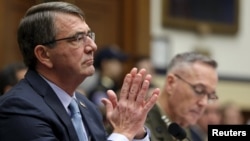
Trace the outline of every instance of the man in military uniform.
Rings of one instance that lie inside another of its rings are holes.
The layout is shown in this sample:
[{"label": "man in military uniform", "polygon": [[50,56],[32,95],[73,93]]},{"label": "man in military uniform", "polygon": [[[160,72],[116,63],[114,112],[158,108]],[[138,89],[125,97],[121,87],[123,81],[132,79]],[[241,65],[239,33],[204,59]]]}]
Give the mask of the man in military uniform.
[{"label": "man in military uniform", "polygon": [[[196,123],[203,113],[205,109],[208,104],[214,101],[218,98],[215,91],[218,81],[218,76],[216,71],[217,65],[216,61],[204,55],[194,52],[184,52],[186,53],[177,54],[171,61],[167,69],[168,70],[165,79],[165,83],[162,90],[157,103],[151,110],[148,114],[146,122],[146,126],[151,129],[151,141],[164,141],[183,140],[179,138],[186,138],[186,136],[182,134],[188,134],[187,137],[190,139],[189,132],[187,132],[187,127]],[[181,128],[170,129],[169,126],[173,122],[178,124]],[[181,135],[177,138],[173,133],[177,135]],[[182,129],[183,127],[187,133],[186,133]]]}]

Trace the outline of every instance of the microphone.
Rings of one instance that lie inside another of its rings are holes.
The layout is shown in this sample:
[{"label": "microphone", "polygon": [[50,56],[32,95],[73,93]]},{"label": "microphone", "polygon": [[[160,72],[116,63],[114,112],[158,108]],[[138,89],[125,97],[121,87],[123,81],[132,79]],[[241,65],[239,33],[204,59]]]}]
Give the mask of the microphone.
[{"label": "microphone", "polygon": [[169,133],[176,138],[180,140],[182,140],[186,138],[187,136],[187,135],[184,129],[180,127],[177,123],[173,122],[172,122],[164,115],[163,117],[162,115],[162,120],[166,123]]},{"label": "microphone", "polygon": [[176,138],[181,140],[185,139],[187,135],[186,134],[185,130],[182,128],[176,123],[171,123],[168,128],[169,133],[175,137]]}]

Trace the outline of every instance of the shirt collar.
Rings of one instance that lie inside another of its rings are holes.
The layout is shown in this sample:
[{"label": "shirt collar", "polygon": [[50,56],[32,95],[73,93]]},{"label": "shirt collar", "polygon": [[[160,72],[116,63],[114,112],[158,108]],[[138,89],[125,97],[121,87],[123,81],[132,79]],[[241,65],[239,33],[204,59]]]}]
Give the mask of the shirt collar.
[{"label": "shirt collar", "polygon": [[75,98],[76,100],[75,92],[74,92],[72,97],[68,94],[62,89],[56,85],[52,82],[47,79],[41,75],[42,78],[48,83],[55,93],[63,105],[66,111],[69,113],[68,105],[69,105],[73,98]]}]

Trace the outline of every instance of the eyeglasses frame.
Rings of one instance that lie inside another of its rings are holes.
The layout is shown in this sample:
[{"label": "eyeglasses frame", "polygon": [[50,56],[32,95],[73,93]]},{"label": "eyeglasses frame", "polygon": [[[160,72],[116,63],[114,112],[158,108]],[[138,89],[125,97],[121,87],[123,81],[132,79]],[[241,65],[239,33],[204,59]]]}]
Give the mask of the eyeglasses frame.
[{"label": "eyeglasses frame", "polygon": [[75,34],[75,35],[68,37],[57,39],[47,42],[41,44],[43,45],[47,45],[52,44],[59,41],[66,40],[77,40],[77,37],[80,35],[86,36],[84,38],[88,37],[94,41],[95,41],[95,33],[92,31],[90,31],[86,33],[84,32],[80,32]]},{"label": "eyeglasses frame", "polygon": [[[174,74],[174,76],[181,80],[190,86],[197,96],[204,95],[204,96],[207,95],[208,101],[209,103],[213,102],[218,99],[218,96],[216,94],[202,93],[198,92],[196,88],[196,85],[193,84],[184,79],[179,75],[178,74]],[[214,97],[215,98],[210,97],[212,94]]]}]

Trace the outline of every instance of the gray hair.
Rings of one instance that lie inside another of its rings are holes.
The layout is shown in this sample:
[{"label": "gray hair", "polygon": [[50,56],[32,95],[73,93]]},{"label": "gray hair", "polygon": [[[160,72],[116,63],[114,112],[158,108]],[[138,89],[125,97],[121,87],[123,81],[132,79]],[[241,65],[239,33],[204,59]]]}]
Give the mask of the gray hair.
[{"label": "gray hair", "polygon": [[176,67],[184,64],[192,64],[198,62],[205,64],[208,64],[206,65],[210,66],[215,69],[217,68],[217,62],[211,58],[207,56],[197,52],[186,52],[178,54],[177,54],[170,62],[167,68],[169,72],[170,71],[175,69],[173,68],[178,68]]},{"label": "gray hair", "polygon": [[[72,4],[65,2],[48,2],[32,6],[30,9],[28,9],[25,15],[22,19],[19,25],[18,30],[18,42],[21,53],[22,53],[25,65],[29,67],[31,69],[35,69],[36,65],[37,59],[35,56],[34,51],[35,46],[41,44],[45,43],[49,41],[55,40],[56,35],[55,20],[55,14],[59,12],[62,13],[67,13],[75,15],[80,17],[84,20],[85,16],[82,10],[76,6]],[[48,47],[52,47],[55,45],[51,44],[53,45],[48,45]]]}]

